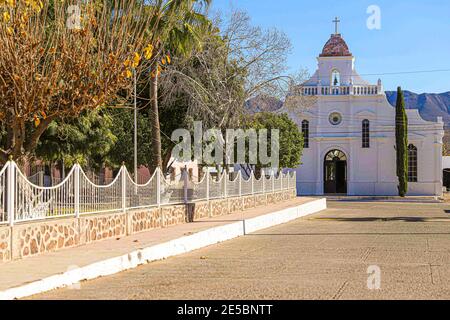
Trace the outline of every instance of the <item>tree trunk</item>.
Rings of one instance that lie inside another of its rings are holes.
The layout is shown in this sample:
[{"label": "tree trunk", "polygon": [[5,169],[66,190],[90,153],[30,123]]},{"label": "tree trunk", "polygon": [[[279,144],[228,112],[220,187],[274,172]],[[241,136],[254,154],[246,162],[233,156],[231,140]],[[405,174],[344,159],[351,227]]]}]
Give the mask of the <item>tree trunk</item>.
[{"label": "tree trunk", "polygon": [[151,111],[151,116],[152,144],[152,157],[153,161],[152,166],[153,171],[157,168],[162,169],[162,154],[161,147],[160,124],[159,119],[158,96],[158,64],[154,63],[152,66],[152,71],[150,89]]},{"label": "tree trunk", "polygon": [[404,100],[403,93],[400,86],[397,91],[396,114],[396,159],[398,182],[399,180],[398,188],[399,196],[404,197],[406,196],[408,189],[408,127],[407,129],[408,122],[406,113]]}]

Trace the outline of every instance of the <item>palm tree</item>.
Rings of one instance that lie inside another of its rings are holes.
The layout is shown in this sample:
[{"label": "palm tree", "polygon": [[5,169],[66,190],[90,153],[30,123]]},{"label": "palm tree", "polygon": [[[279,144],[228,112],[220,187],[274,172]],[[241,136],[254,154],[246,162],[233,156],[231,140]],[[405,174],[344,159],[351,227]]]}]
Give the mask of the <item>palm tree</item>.
[{"label": "palm tree", "polygon": [[151,57],[150,70],[150,94],[151,112],[152,144],[153,162],[154,168],[162,168],[162,160],[158,97],[158,79],[162,68],[165,64],[170,63],[170,53],[179,56],[188,56],[193,50],[201,48],[203,31],[208,30],[211,24],[210,21],[204,13],[209,6],[212,0],[157,0],[157,2],[151,9],[152,18],[149,28],[151,30],[150,41],[151,45],[148,47],[147,58]]}]

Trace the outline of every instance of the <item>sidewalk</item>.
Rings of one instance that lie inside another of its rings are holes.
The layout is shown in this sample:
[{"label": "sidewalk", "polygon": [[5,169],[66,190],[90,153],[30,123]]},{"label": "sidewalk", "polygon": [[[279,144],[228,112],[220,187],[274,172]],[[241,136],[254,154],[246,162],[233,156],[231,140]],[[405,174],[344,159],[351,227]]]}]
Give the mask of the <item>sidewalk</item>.
[{"label": "sidewalk", "polygon": [[326,208],[326,203],[325,199],[297,198],[284,202],[262,207],[255,208],[229,215],[206,219],[162,229],[158,229],[118,239],[110,239],[83,246],[65,249],[58,251],[24,259],[0,264],[0,299],[14,299],[72,284],[85,280],[112,274],[135,267],[148,262],[162,259],[241,236],[245,234],[290,221],[297,218],[320,211]]},{"label": "sidewalk", "polygon": [[326,199],[330,201],[355,202],[392,202],[415,203],[443,203],[443,198],[435,196],[409,196],[405,197],[393,196],[336,196],[332,195],[330,196],[325,196]]}]

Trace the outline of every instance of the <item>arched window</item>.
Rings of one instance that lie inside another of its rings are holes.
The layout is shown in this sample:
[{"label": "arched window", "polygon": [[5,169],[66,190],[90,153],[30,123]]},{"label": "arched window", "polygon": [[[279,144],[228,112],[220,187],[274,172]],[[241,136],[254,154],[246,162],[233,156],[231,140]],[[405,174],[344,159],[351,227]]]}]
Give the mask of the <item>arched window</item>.
[{"label": "arched window", "polygon": [[302,123],[302,131],[304,146],[304,148],[309,148],[309,121],[305,120],[303,120]]},{"label": "arched window", "polygon": [[362,121],[362,148],[370,148],[370,124],[369,120],[366,119]]},{"label": "arched window", "polygon": [[333,70],[332,73],[332,86],[336,86],[335,87],[342,85],[341,84],[340,74],[339,71],[335,70]]},{"label": "arched window", "polygon": [[408,181],[411,182],[417,182],[418,180],[418,154],[417,147],[416,147],[412,144],[411,143],[408,147]]}]

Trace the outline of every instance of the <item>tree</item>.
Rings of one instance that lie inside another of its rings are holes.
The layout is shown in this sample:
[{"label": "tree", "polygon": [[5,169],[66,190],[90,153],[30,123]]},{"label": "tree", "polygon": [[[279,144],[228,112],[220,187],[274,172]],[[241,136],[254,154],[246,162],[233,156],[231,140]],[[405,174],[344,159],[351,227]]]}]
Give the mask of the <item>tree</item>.
[{"label": "tree", "polygon": [[152,62],[150,68],[150,91],[152,140],[152,153],[154,157],[152,169],[157,167],[163,168],[161,141],[158,100],[158,82],[161,71],[166,65],[170,63],[171,57],[168,51],[172,50],[173,55],[189,55],[192,50],[201,46],[200,35],[203,29],[209,27],[210,23],[206,15],[202,14],[205,8],[210,4],[211,0],[157,0],[153,12],[149,27],[152,31],[151,36],[151,49],[146,54],[149,59],[151,56]]},{"label": "tree", "polygon": [[276,30],[264,30],[251,24],[247,14],[240,12],[233,12],[230,19],[223,21],[219,18],[213,19],[213,27],[204,34],[202,50],[194,50],[189,59],[185,60],[174,58],[171,66],[167,67],[161,78],[161,85],[165,94],[160,105],[180,95],[188,97],[187,117],[202,122],[204,128],[217,128],[225,135],[226,129],[241,128],[245,125],[242,121],[246,112],[245,106],[247,101],[255,96],[266,95],[285,97],[292,79],[283,74],[286,70],[286,59],[290,46],[290,42],[284,34]]},{"label": "tree", "polygon": [[248,14],[242,11],[233,11],[228,20],[218,22],[222,35],[227,47],[227,58],[235,62],[240,74],[245,73],[245,92],[246,100],[258,95],[263,94],[284,99],[286,95],[286,85],[289,78],[286,74],[287,69],[287,57],[291,50],[291,43],[286,34],[276,29],[263,29],[260,27],[252,25],[251,20]]},{"label": "tree", "polygon": [[[108,153],[105,160],[106,164],[115,169],[119,168],[123,161],[131,173],[134,171],[134,115],[133,110],[126,108],[124,109],[117,109],[109,110],[108,115],[112,118],[113,124],[111,131],[115,137],[116,141]],[[137,125],[138,145],[137,152],[138,160],[138,166],[150,166],[152,159],[151,154],[152,150],[151,139],[150,117],[148,110],[142,109],[138,109]]]},{"label": "tree", "polygon": [[[301,158],[303,150],[303,137],[296,123],[291,120],[287,114],[278,114],[267,112],[262,112],[254,115],[248,120],[247,129],[251,128],[256,130],[265,129],[269,130],[268,141],[269,146],[271,139],[270,130],[276,129],[280,130],[279,153],[280,157],[279,162],[279,168],[295,168],[301,164]],[[256,172],[260,172],[260,169],[266,167],[271,167],[270,163],[264,166],[259,163],[256,166]]]},{"label": "tree", "polygon": [[443,156],[450,156],[450,130],[447,128],[444,129],[443,146]]},{"label": "tree", "polygon": [[239,126],[242,116],[245,112],[244,108],[246,101],[256,96],[263,94],[276,97],[285,97],[287,92],[286,87],[289,77],[285,76],[287,55],[290,49],[290,42],[285,34],[275,29],[267,30],[252,25],[249,16],[245,13],[237,11],[232,13],[229,19],[223,20],[219,18],[213,19],[213,26],[204,38],[203,50],[194,52],[192,60],[176,69],[169,68],[162,78],[171,82],[176,90],[182,90],[191,97],[188,113],[202,120],[205,126],[218,128],[223,131],[228,128],[235,128]]},{"label": "tree", "polygon": [[116,100],[118,91],[129,86],[133,67],[137,66],[146,42],[148,20],[149,16],[143,13],[149,6],[138,0],[113,0],[105,2],[100,0],[80,2],[79,9],[67,18],[66,12],[72,1],[48,1],[31,0],[27,1],[0,1],[2,17],[0,25],[0,122],[6,130],[0,150],[0,161],[5,162],[11,155],[17,160],[21,160],[32,155],[42,135],[54,120],[74,118],[86,110],[92,110]]},{"label": "tree", "polygon": [[78,162],[84,166],[96,170],[100,169],[99,165],[105,162],[107,154],[114,145],[117,139],[112,130],[115,126],[111,117],[102,109],[96,110],[82,113],[79,117],[68,121],[56,120],[51,123],[41,137],[36,149],[35,156],[39,159],[49,162],[61,161],[61,167],[70,166]]},{"label": "tree", "polygon": [[245,97],[244,90],[246,73],[237,67],[236,62],[228,58],[226,44],[216,29],[204,38],[203,50],[194,52],[189,60],[174,60],[174,64],[168,68],[162,79],[165,91],[163,103],[167,103],[167,99],[171,99],[173,93],[185,96],[188,104],[187,114],[198,121],[202,121],[205,127],[214,127],[222,129],[237,127],[244,110]]},{"label": "tree", "polygon": [[403,92],[399,86],[397,90],[396,113],[396,157],[397,175],[399,183],[398,186],[398,192],[401,197],[405,197],[407,193],[408,187],[408,121],[406,113]]}]

